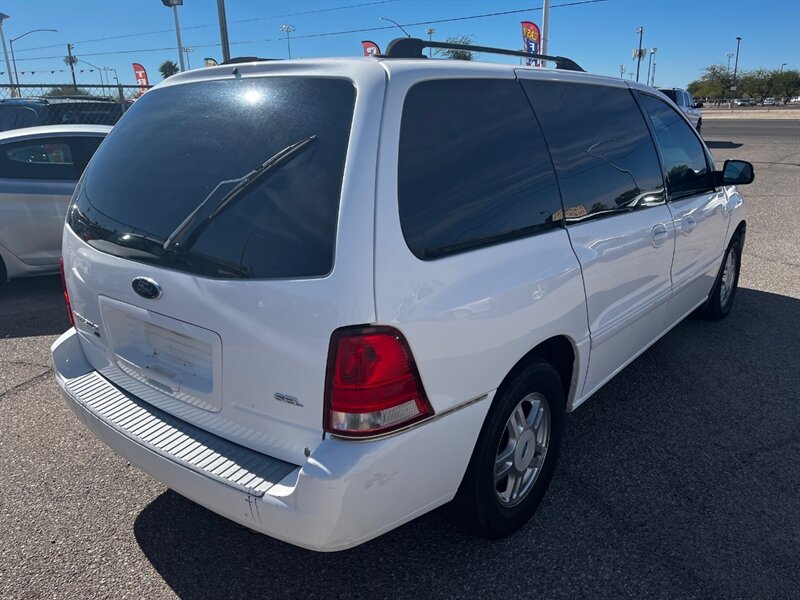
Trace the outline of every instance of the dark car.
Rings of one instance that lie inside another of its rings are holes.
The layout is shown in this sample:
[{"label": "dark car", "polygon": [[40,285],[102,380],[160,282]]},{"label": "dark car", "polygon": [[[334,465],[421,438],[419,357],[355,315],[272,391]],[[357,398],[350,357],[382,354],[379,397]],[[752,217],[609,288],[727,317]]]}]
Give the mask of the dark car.
[{"label": "dark car", "polygon": [[122,105],[110,99],[99,97],[56,97],[54,98],[20,98],[0,100],[0,131],[4,131],[21,128],[47,125],[82,124],[114,125],[125,111]]}]

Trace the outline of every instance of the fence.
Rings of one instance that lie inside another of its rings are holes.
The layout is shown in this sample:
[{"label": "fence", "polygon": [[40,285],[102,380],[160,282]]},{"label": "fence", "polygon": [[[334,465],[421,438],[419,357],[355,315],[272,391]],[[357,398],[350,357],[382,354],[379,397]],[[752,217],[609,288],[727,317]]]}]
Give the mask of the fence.
[{"label": "fence", "polygon": [[84,123],[113,125],[141,93],[140,85],[76,85],[2,84],[0,88],[0,130],[39,125]]}]

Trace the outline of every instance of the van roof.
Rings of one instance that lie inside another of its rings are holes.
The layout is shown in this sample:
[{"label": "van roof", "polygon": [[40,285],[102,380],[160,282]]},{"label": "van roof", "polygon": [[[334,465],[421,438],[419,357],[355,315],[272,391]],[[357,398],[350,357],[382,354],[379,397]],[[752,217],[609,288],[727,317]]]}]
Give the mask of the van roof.
[{"label": "van roof", "polygon": [[379,57],[347,57],[257,61],[203,68],[179,73],[159,83],[154,89],[186,83],[227,79],[231,77],[254,77],[262,75],[313,75],[322,74],[358,79],[359,75],[379,69],[384,70],[390,78],[394,75],[419,73],[421,77],[429,78],[435,73],[443,77],[464,76],[491,77],[513,77],[516,72],[527,72],[537,78],[590,83],[615,87],[627,87],[653,91],[650,87],[640,83],[624,80],[620,78],[583,72],[478,60],[466,61],[445,59],[389,58]]}]

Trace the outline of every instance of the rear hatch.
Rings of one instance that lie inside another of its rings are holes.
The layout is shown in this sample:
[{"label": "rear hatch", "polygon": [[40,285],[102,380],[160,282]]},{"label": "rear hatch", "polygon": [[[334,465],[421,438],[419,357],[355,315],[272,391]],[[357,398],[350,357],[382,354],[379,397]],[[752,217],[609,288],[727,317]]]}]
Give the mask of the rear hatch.
[{"label": "rear hatch", "polygon": [[141,97],[112,131],[91,162],[69,208],[63,248],[67,284],[83,349],[92,365],[115,384],[166,411],[235,442],[297,464],[321,442],[326,363],[330,334],[341,326],[374,321],[372,237],[375,161],[380,114],[362,107],[381,106],[384,82],[382,69],[358,67],[354,78],[341,76],[342,69],[323,64],[273,67],[244,66],[209,69],[201,75],[178,77]]}]

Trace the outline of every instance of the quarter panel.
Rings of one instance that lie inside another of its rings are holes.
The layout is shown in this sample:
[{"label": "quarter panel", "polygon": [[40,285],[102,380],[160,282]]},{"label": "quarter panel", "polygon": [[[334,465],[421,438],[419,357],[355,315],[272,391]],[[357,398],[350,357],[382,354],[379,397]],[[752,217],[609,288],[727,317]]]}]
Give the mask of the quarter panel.
[{"label": "quarter panel", "polygon": [[[400,123],[405,93],[410,86],[420,80],[419,73],[402,71],[392,72],[384,108],[379,155],[376,209],[375,290],[377,323],[393,325],[401,330],[409,342],[428,396],[435,411],[440,412],[496,389],[515,364],[537,344],[554,335],[566,335],[577,349],[588,335],[583,287],[579,266],[564,229],[554,229],[545,233],[424,262],[412,254],[403,237],[399,220],[397,170]],[[467,76],[455,68],[452,77],[514,77],[513,71],[500,75],[493,69],[484,74],[479,69]],[[450,73],[438,71],[436,78],[447,77]],[[583,372],[579,364],[575,372]]]}]

